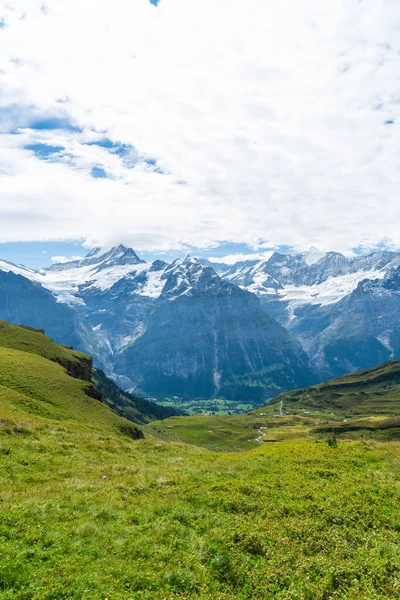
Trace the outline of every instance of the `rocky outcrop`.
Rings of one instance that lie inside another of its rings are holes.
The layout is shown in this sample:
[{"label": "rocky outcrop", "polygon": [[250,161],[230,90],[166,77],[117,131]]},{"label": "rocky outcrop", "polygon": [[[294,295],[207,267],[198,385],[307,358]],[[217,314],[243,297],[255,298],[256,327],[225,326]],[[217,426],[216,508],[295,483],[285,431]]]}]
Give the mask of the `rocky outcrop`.
[{"label": "rocky outcrop", "polygon": [[90,382],[92,379],[93,365],[93,361],[91,357],[85,355],[81,355],[83,356],[77,360],[56,360],[66,368],[69,375],[75,378]]}]

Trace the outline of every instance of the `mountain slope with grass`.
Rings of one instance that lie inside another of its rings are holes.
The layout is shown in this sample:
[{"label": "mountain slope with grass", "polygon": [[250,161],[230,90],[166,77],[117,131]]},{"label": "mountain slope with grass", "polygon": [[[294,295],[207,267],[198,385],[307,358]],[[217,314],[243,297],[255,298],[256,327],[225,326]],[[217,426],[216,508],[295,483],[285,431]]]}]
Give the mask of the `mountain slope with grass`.
[{"label": "mountain slope with grass", "polygon": [[34,329],[30,327],[13,325],[3,320],[0,320],[0,347],[18,350],[40,356],[44,358],[58,363],[67,369],[70,374],[77,378],[90,381],[92,373],[92,358],[80,352],[74,350],[69,346],[64,346],[53,342],[53,340],[46,336],[43,330]]},{"label": "mountain slope with grass", "polygon": [[261,444],[247,452],[217,453],[197,446],[153,438],[133,439],[138,428],[86,392],[95,390],[90,381],[70,376],[60,360],[80,361],[81,355],[67,348],[53,347],[42,333],[19,328],[17,332],[4,326],[0,333],[0,596],[2,600],[112,600],[273,600],[324,600],[364,598],[398,599],[400,578],[398,508],[400,501],[399,443],[341,442],[338,448],[303,437],[288,437],[278,444]]},{"label": "mountain slope with grass", "polygon": [[127,419],[141,425],[159,419],[166,419],[173,416],[183,414],[174,408],[163,406],[143,398],[141,398],[122,390],[99,369],[93,369],[92,381],[96,388],[102,395],[105,404]]},{"label": "mountain slope with grass", "polygon": [[349,415],[362,416],[372,416],[377,415],[400,416],[400,360],[394,360],[382,364],[374,368],[351,373],[315,386],[278,395],[270,402],[271,406],[282,401],[286,407],[301,409],[305,408],[338,411],[344,412]]},{"label": "mountain slope with grass", "polygon": [[79,423],[79,427],[100,429],[102,432],[127,434],[134,438],[139,438],[144,436],[139,428],[116,414],[101,401],[102,396],[91,381],[92,373],[92,362],[90,357],[64,346],[57,345],[40,331],[12,325],[0,320],[0,398],[2,410],[2,426],[12,428],[16,418],[25,422],[28,431],[33,417],[52,422],[66,421]]},{"label": "mountain slope with grass", "polygon": [[314,386],[280,394],[274,397],[269,404],[242,415],[199,415],[181,418],[177,416],[163,421],[151,422],[146,428],[147,434],[167,440],[184,442],[202,446],[219,451],[238,451],[253,448],[261,443],[276,442],[297,438],[316,439],[320,436],[338,436],[352,438],[364,437],[385,440],[400,440],[400,361],[390,361],[372,369],[351,373],[336,379]]},{"label": "mountain slope with grass", "polygon": [[[21,351],[32,355],[36,355],[57,363],[65,368],[68,374],[75,378],[90,382],[86,387],[86,393],[95,398],[102,399],[104,403],[121,416],[138,424],[143,424],[158,419],[163,419],[181,413],[173,408],[160,406],[143,398],[139,398],[121,390],[113,381],[109,380],[101,370],[92,368],[92,358],[67,346],[54,343],[43,331],[23,326],[15,326],[0,319],[0,348]],[[25,356],[17,355],[24,365],[29,359]],[[13,356],[9,352],[6,356]]]}]

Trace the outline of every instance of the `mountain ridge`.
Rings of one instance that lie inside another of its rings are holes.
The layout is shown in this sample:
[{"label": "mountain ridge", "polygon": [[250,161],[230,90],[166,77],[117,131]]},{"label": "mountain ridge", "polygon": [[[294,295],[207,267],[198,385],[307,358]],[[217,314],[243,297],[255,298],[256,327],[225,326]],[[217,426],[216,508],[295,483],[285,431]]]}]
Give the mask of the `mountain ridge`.
[{"label": "mountain ridge", "polygon": [[302,348],[285,329],[261,310],[257,297],[219,276],[212,268],[189,256],[171,262],[155,261],[150,264],[140,260],[132,249],[119,246],[103,253],[99,250],[91,251],[86,258],[56,265],[44,271],[34,273],[30,284],[33,295],[50,294],[55,298],[51,309],[58,313],[62,307],[77,319],[81,333],[77,346],[95,356],[97,364],[121,386],[131,392],[135,390],[143,395],[156,397],[175,396],[213,397],[217,394],[227,394],[234,398],[249,394],[254,401],[261,401],[280,390],[296,387],[317,379]]},{"label": "mountain ridge", "polygon": [[[337,252],[322,253],[315,249],[295,254],[274,253],[266,260],[240,261],[233,266],[188,256],[169,263],[159,260],[149,264],[140,259],[133,249],[120,245],[104,251],[99,248],[94,249],[83,259],[56,264],[40,272],[0,261],[0,271],[16,273],[48,291],[54,298],[58,306],[50,311],[58,314],[63,306],[70,308],[71,328],[78,331],[74,344],[96,356],[99,366],[127,390],[141,389],[144,379],[135,366],[140,364],[140,356],[132,359],[134,347],[146,354],[142,338],[147,341],[164,302],[177,302],[182,297],[192,298],[193,306],[203,298],[203,304],[219,297],[219,306],[223,305],[225,296],[239,295],[242,290],[258,298],[264,311],[289,331],[289,335],[300,341],[310,360],[310,368],[315,374],[315,381],[337,376],[347,371],[370,367],[387,359],[400,357],[400,327],[395,317],[398,306],[396,285],[391,274],[400,266],[400,253],[384,251],[349,258]],[[239,377],[247,371],[252,378],[257,373],[246,358],[247,367],[238,373]],[[209,373],[213,372],[217,383],[219,370],[209,360]],[[189,319],[186,326],[190,336],[196,319]],[[13,320],[13,314],[3,309],[0,315]],[[154,346],[155,355],[162,358],[163,348]],[[211,347],[214,339],[223,340],[213,335],[204,343]],[[246,302],[243,296],[243,308],[237,301],[237,310],[243,313]],[[388,277],[392,277],[392,288],[388,287]],[[204,324],[210,320],[203,311]],[[248,351],[243,347],[241,351],[244,357]],[[214,393],[218,393],[219,386],[215,384]],[[379,281],[384,281],[385,294]],[[220,311],[221,328],[224,319]],[[242,385],[236,380],[237,390]],[[129,370],[136,373],[133,379]]]}]

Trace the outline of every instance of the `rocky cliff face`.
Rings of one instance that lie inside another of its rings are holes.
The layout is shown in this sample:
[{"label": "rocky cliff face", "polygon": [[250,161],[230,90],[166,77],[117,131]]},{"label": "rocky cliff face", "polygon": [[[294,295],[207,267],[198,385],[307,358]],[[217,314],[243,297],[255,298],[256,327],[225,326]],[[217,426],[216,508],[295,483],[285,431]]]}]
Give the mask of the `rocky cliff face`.
[{"label": "rocky cliff face", "polygon": [[289,336],[285,329],[261,310],[259,302],[255,296],[224,281],[211,269],[203,266],[192,258],[181,263],[175,263],[164,272],[165,285],[157,303],[148,319],[145,331],[133,345],[122,352],[117,363],[118,370],[128,373],[141,389],[154,396],[173,395],[188,397],[210,397],[217,396],[241,399],[261,400],[271,396],[279,389],[290,389],[315,379],[301,346]]}]

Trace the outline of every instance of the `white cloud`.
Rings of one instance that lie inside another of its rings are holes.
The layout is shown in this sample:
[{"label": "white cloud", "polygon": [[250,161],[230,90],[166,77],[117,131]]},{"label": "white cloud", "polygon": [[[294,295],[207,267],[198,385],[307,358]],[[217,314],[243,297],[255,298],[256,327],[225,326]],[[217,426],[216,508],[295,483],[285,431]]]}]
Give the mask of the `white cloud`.
[{"label": "white cloud", "polygon": [[52,256],[51,258],[53,263],[56,263],[61,264],[77,260],[81,260],[84,258],[81,256],[73,256],[69,257],[63,256]]},{"label": "white cloud", "polygon": [[215,263],[226,263],[224,264],[232,265],[238,262],[250,260],[268,260],[274,252],[272,251],[264,253],[260,253],[244,254],[245,253],[232,254],[221,257],[209,257],[208,260]]},{"label": "white cloud", "polygon": [[[0,107],[4,131],[22,126],[21,135],[3,135],[0,144],[0,241],[86,239],[88,244],[105,245],[122,242],[143,250],[167,250],[184,246],[213,247],[220,241],[235,241],[255,247],[288,245],[347,251],[353,246],[374,247],[383,240],[393,247],[400,247],[400,218],[398,157],[400,148],[400,49],[398,0],[328,0],[322,4],[320,0],[204,0],[197,4],[183,0],[163,0],[157,9],[146,0],[116,0],[111,4],[101,0],[63,0],[43,6],[43,0],[0,0],[0,19],[6,23],[0,35]],[[59,116],[83,131],[37,131],[26,129],[31,120]],[[23,146],[36,142],[66,148],[51,160],[41,160]],[[131,147],[129,160],[106,148],[86,144],[102,136]],[[104,169],[110,179],[92,179],[92,167]],[[144,158],[157,160],[157,168],[146,163]]]}]

